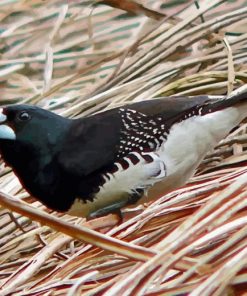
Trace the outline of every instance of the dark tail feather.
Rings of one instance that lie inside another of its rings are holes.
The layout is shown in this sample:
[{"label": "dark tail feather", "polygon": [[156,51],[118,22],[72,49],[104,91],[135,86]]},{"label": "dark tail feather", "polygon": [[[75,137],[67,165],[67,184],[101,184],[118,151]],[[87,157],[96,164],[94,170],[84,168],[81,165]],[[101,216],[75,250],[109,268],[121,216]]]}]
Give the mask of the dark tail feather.
[{"label": "dark tail feather", "polygon": [[226,96],[221,99],[215,99],[208,97],[208,100],[200,104],[194,106],[182,112],[171,118],[170,119],[169,124],[166,120],[166,125],[168,125],[172,126],[174,123],[183,121],[184,120],[191,117],[201,115],[201,116],[215,112],[235,105],[245,100],[246,100],[247,103],[247,85],[245,85],[232,92],[230,96]]},{"label": "dark tail feather", "polygon": [[201,115],[204,115],[209,113],[218,111],[235,105],[244,101],[246,101],[247,103],[247,85],[245,85],[235,90],[228,96],[227,96],[220,100],[212,102],[208,102],[201,106]]}]

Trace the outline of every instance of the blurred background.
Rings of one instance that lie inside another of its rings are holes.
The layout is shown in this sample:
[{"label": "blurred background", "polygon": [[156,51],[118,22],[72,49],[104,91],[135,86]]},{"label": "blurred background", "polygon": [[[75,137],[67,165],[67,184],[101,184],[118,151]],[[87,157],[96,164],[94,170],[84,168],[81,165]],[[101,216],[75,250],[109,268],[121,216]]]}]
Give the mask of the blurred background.
[{"label": "blurred background", "polygon": [[[240,10],[246,8],[246,1],[136,1],[81,1],[77,0],[65,1],[56,0],[52,1],[23,0],[16,1],[2,0],[0,4],[0,55],[0,78],[1,104],[21,102],[36,103],[42,106],[60,111],[66,106],[66,115],[76,115],[95,104],[99,106],[85,112],[90,113],[109,105],[129,100],[139,100],[162,95],[208,93],[221,93],[225,90],[227,69],[226,56],[222,40],[226,32],[232,48],[237,74],[245,70],[246,19],[245,12]],[[245,77],[237,75],[237,81],[244,81]],[[201,74],[207,72],[207,77],[202,78]],[[178,82],[182,77],[186,80]]]}]

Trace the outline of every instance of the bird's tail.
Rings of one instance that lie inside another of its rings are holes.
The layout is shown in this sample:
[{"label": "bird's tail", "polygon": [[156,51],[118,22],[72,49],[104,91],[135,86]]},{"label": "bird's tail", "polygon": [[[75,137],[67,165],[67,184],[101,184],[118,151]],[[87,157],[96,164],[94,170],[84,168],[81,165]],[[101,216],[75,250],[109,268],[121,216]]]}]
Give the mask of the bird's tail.
[{"label": "bird's tail", "polygon": [[211,102],[205,103],[203,107],[203,113],[208,113],[217,111],[233,106],[242,102],[246,102],[247,104],[247,85],[244,85],[233,91],[230,95],[226,96],[219,100]]},{"label": "bird's tail", "polygon": [[246,84],[233,91],[230,95],[226,97],[226,101],[227,100],[233,101],[234,104],[242,101],[246,101],[247,99],[247,86]]}]

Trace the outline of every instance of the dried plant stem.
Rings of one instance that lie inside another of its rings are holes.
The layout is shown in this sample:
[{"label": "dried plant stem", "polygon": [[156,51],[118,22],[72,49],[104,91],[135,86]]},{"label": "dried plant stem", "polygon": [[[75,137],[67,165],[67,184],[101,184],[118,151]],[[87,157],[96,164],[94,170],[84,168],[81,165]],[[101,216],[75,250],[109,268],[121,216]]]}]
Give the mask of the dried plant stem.
[{"label": "dried plant stem", "polygon": [[1,193],[0,196],[0,204],[6,208],[19,213],[41,223],[43,223],[68,235],[78,239],[83,240],[88,243],[98,246],[125,256],[129,256],[135,260],[146,260],[151,257],[153,253],[144,248],[137,246],[132,245],[116,239],[106,236],[82,226],[80,227],[71,224],[33,208],[26,204],[11,197],[11,196]]}]

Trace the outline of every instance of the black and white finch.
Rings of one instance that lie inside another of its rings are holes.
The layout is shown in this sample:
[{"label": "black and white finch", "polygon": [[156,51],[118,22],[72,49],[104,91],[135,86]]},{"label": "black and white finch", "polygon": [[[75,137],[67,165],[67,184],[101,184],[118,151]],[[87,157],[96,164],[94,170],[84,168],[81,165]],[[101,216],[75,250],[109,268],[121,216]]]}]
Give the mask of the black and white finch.
[{"label": "black and white finch", "polygon": [[140,102],[127,105],[84,118],[71,120],[34,106],[22,105],[10,105],[0,109],[0,152],[6,164],[10,166],[26,190],[33,196],[52,209],[83,217],[95,217],[118,211],[124,206],[148,201],[182,185],[192,176],[196,168],[207,152],[211,149],[237,125],[247,115],[247,92],[235,92],[232,96],[218,99],[205,96],[164,98]]}]

